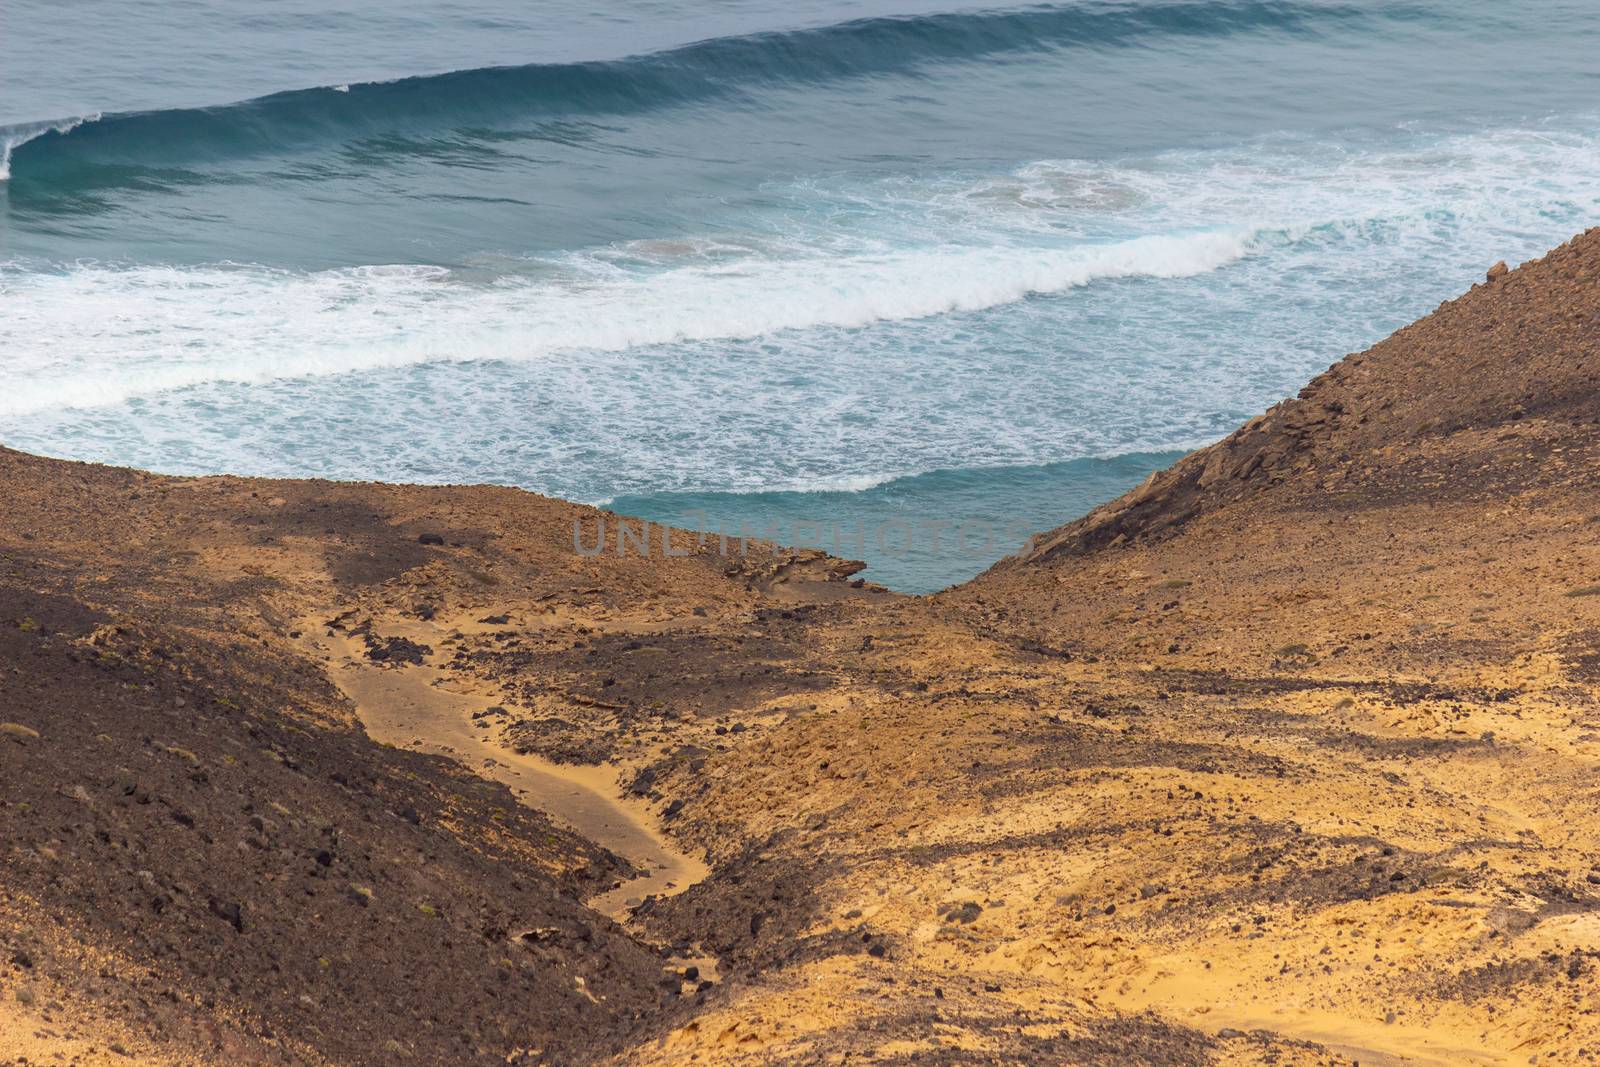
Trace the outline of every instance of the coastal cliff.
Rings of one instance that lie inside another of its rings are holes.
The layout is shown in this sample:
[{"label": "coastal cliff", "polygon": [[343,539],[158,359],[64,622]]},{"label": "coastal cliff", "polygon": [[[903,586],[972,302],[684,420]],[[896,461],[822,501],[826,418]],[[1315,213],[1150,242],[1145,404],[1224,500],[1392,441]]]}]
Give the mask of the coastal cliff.
[{"label": "coastal cliff", "polygon": [[[1594,489],[1600,440],[1600,234],[1591,230],[1539,260],[1493,277],[1364,353],[1349,356],[1285,402],[966,585],[921,599],[862,584],[846,562],[756,544],[743,554],[679,531],[669,552],[575,551],[574,529],[615,517],[508,489],[169,477],[0,453],[0,1063],[519,1063],[847,1062],[1166,1064],[1581,1063],[1600,1055],[1600,550]],[[507,767],[520,759],[555,778],[597,765],[608,810],[587,836]],[[383,721],[383,695],[405,679],[429,719]],[[661,855],[631,855],[623,825],[656,835]]]}]

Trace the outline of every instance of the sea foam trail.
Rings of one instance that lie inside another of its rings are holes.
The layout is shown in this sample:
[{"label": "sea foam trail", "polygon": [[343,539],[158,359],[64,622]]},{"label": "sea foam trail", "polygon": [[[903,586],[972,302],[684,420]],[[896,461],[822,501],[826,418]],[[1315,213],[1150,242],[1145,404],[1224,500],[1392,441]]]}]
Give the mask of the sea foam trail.
[{"label": "sea foam trail", "polygon": [[1284,0],[1171,0],[1159,3],[1103,3],[861,19],[815,28],[714,38],[668,50],[618,59],[475,69],[401,79],[287,91],[227,105],[111,114],[68,135],[65,128],[39,130],[16,142],[19,174],[61,182],[85,166],[139,164],[162,167],[202,164],[329,143],[470,124],[500,124],[530,119],[648,112],[770,87],[909,72],[936,65],[1044,50],[1130,46],[1168,37],[1212,38],[1252,32],[1315,33],[1332,25],[1382,22],[1413,15],[1403,4],[1387,7],[1376,15],[1355,5]]},{"label": "sea foam trail", "polygon": [[689,341],[736,340],[816,327],[854,327],[986,308],[1112,279],[1186,277],[1218,269],[1250,255],[1256,235],[1236,229],[1143,237],[1118,243],[1061,248],[949,247],[787,260],[754,259],[646,273],[626,271],[598,259],[572,257],[559,281],[466,284],[444,268],[394,265],[300,274],[252,268],[79,268],[49,275],[0,269],[0,370],[11,384],[0,399],[0,417],[55,408],[97,406],[210,382],[261,383],[279,379],[363,371],[435,361],[527,360]]}]

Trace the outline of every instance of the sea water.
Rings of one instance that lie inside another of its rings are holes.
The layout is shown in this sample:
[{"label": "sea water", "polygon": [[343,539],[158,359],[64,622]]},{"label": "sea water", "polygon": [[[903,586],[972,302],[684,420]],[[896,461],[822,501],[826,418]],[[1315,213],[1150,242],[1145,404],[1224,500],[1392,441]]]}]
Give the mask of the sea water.
[{"label": "sea water", "polygon": [[1591,2],[1167,0],[989,7],[894,0],[863,7],[826,0],[355,4],[5,0],[0,28],[0,442],[30,451],[169,471],[516,485],[664,522],[813,543],[870,561],[867,577],[916,593],[970,578],[1035,532],[1082,514],[1471,284],[1495,261],[1529,259],[1600,218],[1600,25]]}]

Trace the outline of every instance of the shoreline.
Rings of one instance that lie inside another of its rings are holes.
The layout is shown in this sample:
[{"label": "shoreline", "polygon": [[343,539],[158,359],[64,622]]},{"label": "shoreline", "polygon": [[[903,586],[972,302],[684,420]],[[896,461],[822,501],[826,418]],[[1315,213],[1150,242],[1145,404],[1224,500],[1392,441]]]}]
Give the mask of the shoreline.
[{"label": "shoreline", "polygon": [[[622,546],[634,555],[662,555],[662,534],[672,531],[693,533],[697,542],[717,544],[723,555],[737,554],[740,539],[765,541],[794,551],[818,551],[866,563],[865,580],[903,596],[936,595],[972,580],[1067,515],[1088,513],[1209,442],[1192,442],[1185,448],[1087,456],[1036,465],[943,469],[887,478],[859,490],[799,489],[622,494],[600,503],[564,498],[506,482],[427,482],[344,479],[309,475],[269,476],[226,471],[175,473],[12,448],[36,459],[129,471],[146,478],[201,482],[222,479],[330,487],[403,486],[414,489],[459,489],[512,490],[576,509],[569,538],[573,555],[617,555]],[[995,478],[1011,483],[1003,495],[984,484]],[[620,545],[619,523],[631,531],[625,547]],[[603,550],[596,551],[598,527],[605,527]]]}]

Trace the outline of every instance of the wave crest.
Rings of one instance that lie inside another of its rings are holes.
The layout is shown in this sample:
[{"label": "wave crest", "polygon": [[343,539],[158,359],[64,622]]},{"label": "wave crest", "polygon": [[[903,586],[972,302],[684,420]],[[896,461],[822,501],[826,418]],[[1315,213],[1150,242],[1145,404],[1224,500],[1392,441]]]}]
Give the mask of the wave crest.
[{"label": "wave crest", "polygon": [[13,151],[32,140],[52,134],[64,135],[86,123],[99,121],[101,115],[95,114],[87,116],[11,126],[0,128],[0,181],[9,180],[11,173],[10,167]]},{"label": "wave crest", "polygon": [[[8,157],[23,145],[21,176],[61,180],[75,169],[104,165],[182,166],[298,149],[309,145],[467,124],[496,124],[523,119],[638,113],[742,94],[762,87],[911,72],[926,66],[1045,50],[1128,46],[1163,37],[1215,37],[1262,30],[1309,33],[1374,17],[1356,6],[1276,0],[1168,0],[860,19],[817,28],[724,37],[624,59],[462,70],[435,75],[289,91],[222,106],[110,114],[66,137],[79,121],[0,129]],[[1402,9],[1386,9],[1382,18],[1405,17]]]}]

